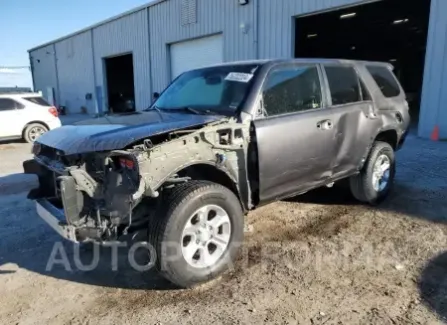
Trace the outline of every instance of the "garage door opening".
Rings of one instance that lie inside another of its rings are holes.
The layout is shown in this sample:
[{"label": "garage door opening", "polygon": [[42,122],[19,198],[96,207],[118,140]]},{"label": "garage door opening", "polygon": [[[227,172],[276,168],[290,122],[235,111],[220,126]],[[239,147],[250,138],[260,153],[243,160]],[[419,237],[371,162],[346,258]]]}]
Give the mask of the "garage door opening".
[{"label": "garage door opening", "polygon": [[378,61],[387,61],[394,65],[396,74],[401,82],[406,92],[410,106],[412,119],[417,120],[419,116],[419,110],[425,59],[430,9],[430,0],[384,0],[380,1],[309,16],[297,18],[296,22],[295,57],[341,58]]},{"label": "garage door opening", "polygon": [[134,73],[133,66],[133,54],[127,54],[119,56],[104,59],[105,63],[108,106],[109,113],[122,113],[135,111]]}]

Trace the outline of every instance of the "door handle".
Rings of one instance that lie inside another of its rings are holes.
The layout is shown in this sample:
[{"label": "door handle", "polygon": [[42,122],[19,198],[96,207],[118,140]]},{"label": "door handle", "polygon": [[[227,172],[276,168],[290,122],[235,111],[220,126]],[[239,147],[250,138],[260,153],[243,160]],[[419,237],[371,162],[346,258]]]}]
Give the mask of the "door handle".
[{"label": "door handle", "polygon": [[317,123],[317,128],[321,130],[329,130],[333,128],[333,124],[331,120],[324,120]]}]

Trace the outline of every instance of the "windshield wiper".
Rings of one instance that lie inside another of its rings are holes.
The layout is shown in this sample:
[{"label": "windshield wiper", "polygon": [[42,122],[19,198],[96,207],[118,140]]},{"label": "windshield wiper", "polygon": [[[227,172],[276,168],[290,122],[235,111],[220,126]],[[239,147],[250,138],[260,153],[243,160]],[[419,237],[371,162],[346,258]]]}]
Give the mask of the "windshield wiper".
[{"label": "windshield wiper", "polygon": [[148,111],[155,110],[159,113],[161,113],[160,107],[159,109],[156,105],[154,105],[152,106],[147,108],[142,111],[146,111],[146,112]]},{"label": "windshield wiper", "polygon": [[209,110],[207,110],[197,109],[190,106],[177,107],[169,108],[160,108],[155,105],[152,106],[144,110],[145,112],[154,110],[161,114],[162,111],[167,112],[176,112],[183,111],[195,114],[196,115],[202,115],[213,114],[213,112]]},{"label": "windshield wiper", "polygon": [[193,113],[197,115],[201,115],[214,114],[209,110],[196,109],[190,106],[185,106],[183,107],[179,107],[170,109],[170,110],[175,111],[184,111]]}]

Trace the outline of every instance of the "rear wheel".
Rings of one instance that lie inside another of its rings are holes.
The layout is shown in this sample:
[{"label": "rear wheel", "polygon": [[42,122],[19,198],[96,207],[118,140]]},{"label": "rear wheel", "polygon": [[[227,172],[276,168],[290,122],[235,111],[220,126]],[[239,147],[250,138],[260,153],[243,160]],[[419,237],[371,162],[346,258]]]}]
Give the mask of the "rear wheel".
[{"label": "rear wheel", "polygon": [[395,171],[395,157],[393,148],[387,143],[378,141],[374,143],[368,158],[361,172],[357,175],[350,178],[350,186],[353,196],[359,201],[371,204],[378,204],[386,198],[390,192],[394,181]]},{"label": "rear wheel", "polygon": [[243,241],[243,229],[244,217],[240,202],[232,191],[218,184],[205,181],[192,181],[175,187],[165,198],[163,205],[166,209],[156,215],[149,233],[150,241],[156,250],[157,266],[162,276],[181,287],[190,287],[211,280],[226,270],[233,262]]},{"label": "rear wheel", "polygon": [[38,139],[40,136],[48,131],[47,127],[41,124],[37,123],[34,123],[27,126],[24,132],[24,138],[26,142],[31,143]]}]

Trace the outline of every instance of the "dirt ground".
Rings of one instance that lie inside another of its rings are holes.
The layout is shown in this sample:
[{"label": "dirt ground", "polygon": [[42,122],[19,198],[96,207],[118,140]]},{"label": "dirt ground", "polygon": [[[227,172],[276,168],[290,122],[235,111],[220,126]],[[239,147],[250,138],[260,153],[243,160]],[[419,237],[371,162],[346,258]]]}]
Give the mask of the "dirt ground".
[{"label": "dirt ground", "polygon": [[[447,143],[435,143],[410,137],[405,147],[398,155],[398,169],[395,189],[391,198],[378,208],[358,205],[343,188],[321,189],[296,198],[266,206],[248,215],[249,230],[243,251],[233,270],[213,282],[191,290],[177,290],[151,272],[139,273],[128,266],[126,251],[121,252],[117,271],[111,270],[110,250],[102,247],[100,266],[92,271],[67,271],[61,266],[46,272],[47,262],[58,236],[36,216],[33,203],[25,199],[25,191],[33,185],[34,179],[19,174],[21,161],[29,156],[29,146],[22,144],[0,145],[0,324],[272,324],[439,324],[447,320]],[[74,253],[70,244],[65,244],[70,262]],[[10,155],[17,159],[13,165],[9,159]]]}]

